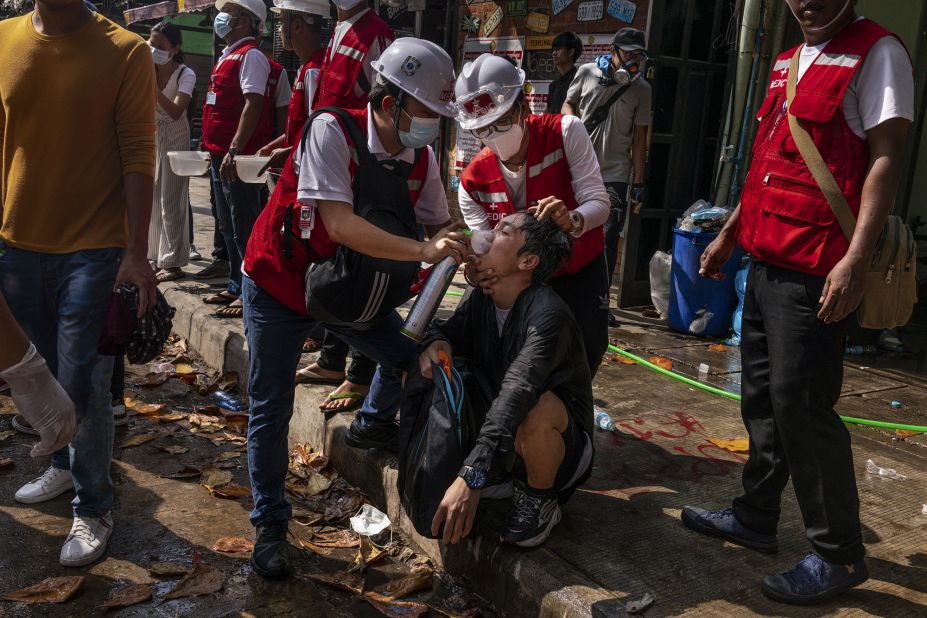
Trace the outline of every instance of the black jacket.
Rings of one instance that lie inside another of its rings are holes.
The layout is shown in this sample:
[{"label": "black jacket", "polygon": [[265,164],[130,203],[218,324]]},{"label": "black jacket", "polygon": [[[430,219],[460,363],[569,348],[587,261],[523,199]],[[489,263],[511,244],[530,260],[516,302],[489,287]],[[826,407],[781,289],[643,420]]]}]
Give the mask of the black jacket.
[{"label": "black jacket", "polygon": [[456,362],[466,358],[466,364],[480,371],[489,383],[493,398],[475,445],[465,460],[465,464],[488,472],[497,472],[511,460],[517,428],[537,402],[543,392],[552,391],[563,401],[574,423],[588,433],[592,433],[594,421],[591,379],[580,330],[565,302],[546,285],[536,285],[523,291],[510,311],[500,338],[494,306],[490,296],[477,292],[469,294],[448,320],[436,320],[423,341],[423,348],[440,339],[449,341]]},{"label": "black jacket", "polygon": [[561,109],[566,100],[568,90],[577,72],[577,68],[575,65],[566,73],[551,82],[548,93],[547,113],[557,114],[561,114]]}]

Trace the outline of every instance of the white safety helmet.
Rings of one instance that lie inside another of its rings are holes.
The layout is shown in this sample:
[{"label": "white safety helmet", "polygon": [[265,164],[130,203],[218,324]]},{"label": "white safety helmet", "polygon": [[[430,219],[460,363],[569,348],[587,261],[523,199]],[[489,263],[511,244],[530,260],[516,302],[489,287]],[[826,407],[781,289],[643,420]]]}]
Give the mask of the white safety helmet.
[{"label": "white safety helmet", "polygon": [[273,7],[271,7],[271,11],[277,14],[284,10],[317,15],[327,18],[331,17],[329,0],[273,0]]},{"label": "white safety helmet", "polygon": [[263,30],[263,26],[266,20],[267,8],[263,0],[216,0],[215,5],[217,10],[222,11],[224,7],[230,4],[238,5],[256,17],[260,22],[260,29]]},{"label": "white safety helmet", "polygon": [[464,130],[478,129],[490,125],[507,113],[518,96],[523,91],[525,80],[525,73],[506,58],[488,53],[484,53],[472,61],[465,64],[455,86],[455,94],[458,111],[457,119]]},{"label": "white safety helmet", "polygon": [[455,75],[451,58],[441,47],[430,41],[409,37],[403,37],[396,40],[385,49],[377,60],[372,63],[372,67],[379,77],[392,83],[419,101],[434,112],[447,117],[453,117],[457,114],[453,99],[453,92]]}]

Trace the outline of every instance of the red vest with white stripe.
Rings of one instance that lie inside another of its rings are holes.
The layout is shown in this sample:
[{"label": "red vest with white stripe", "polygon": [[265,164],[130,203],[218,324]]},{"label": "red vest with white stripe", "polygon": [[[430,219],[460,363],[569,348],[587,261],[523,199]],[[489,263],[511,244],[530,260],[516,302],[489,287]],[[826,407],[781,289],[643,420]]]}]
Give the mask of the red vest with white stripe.
[{"label": "red vest with white stripe", "polygon": [[[247,41],[214,67],[207,92],[215,95],[215,103],[208,104],[209,93],[204,104],[202,119],[203,140],[204,148],[212,154],[223,155],[228,151],[238,127],[245,103],[245,99],[240,86],[240,71],[245,54],[252,49],[260,49],[254,41]],[[239,154],[250,156],[273,139],[275,114],[275,97],[276,89],[283,67],[269,58],[270,70],[258,123],[247,144],[239,150]]]},{"label": "red vest with white stripe", "polygon": [[[526,116],[526,129],[529,135],[529,145],[525,166],[525,198],[527,207],[535,206],[542,199],[552,196],[561,199],[570,211],[578,207],[573,188],[569,163],[564,148],[562,129],[562,116],[558,114]],[[481,206],[487,214],[493,227],[506,216],[514,214],[516,209],[503,178],[498,157],[488,148],[484,148],[470,163],[461,175],[460,182],[471,198]],[[585,233],[574,241],[572,258],[565,267],[557,271],[554,277],[565,273],[574,274],[598,257],[604,249],[604,229],[600,226]]]},{"label": "red vest with white stripe", "polygon": [[[757,260],[808,274],[827,275],[846,253],[849,243],[791,136],[785,109],[787,105],[786,83],[790,64],[797,47],[780,54],[774,66],[768,94],[758,113],[760,123],[754,145],[752,162],[741,199],[739,242]],[[852,78],[875,43],[890,33],[871,20],[861,19],[851,24],[832,40],[802,75],[789,111],[798,118],[810,135],[834,176],[855,216],[859,212],[862,190],[869,162],[869,144],[853,132],[847,123],[843,108],[843,99]]]},{"label": "red vest with white stripe", "polygon": [[[313,103],[313,109],[332,106],[350,110],[367,108],[369,87],[364,69],[364,61],[370,48],[375,41],[379,41],[380,50],[385,49],[395,38],[392,30],[374,11],[368,10],[345,33],[336,50],[332,48],[334,39],[330,42],[325,54]],[[358,95],[355,88],[360,83],[364,94]]]},{"label": "red vest with white stripe", "polygon": [[309,115],[307,110],[305,84],[305,75],[307,71],[321,68],[325,51],[321,49],[314,53],[309,59],[298,71],[289,104],[285,131],[286,147],[293,147],[298,143],[302,129]]},{"label": "red vest with white stripe", "polygon": [[[314,212],[314,224],[309,240],[301,241],[299,223],[301,207],[297,202],[298,174],[294,165],[294,157],[299,157],[298,148],[293,148],[267,205],[260,214],[252,230],[245,253],[243,270],[259,287],[285,306],[298,313],[306,315],[305,275],[310,263],[321,262],[334,255],[338,246],[328,235],[323,218]],[[419,156],[408,177],[409,192],[412,204],[416,204],[427,177],[430,156]],[[366,137],[368,128],[367,109],[349,111]],[[353,143],[339,120],[352,155],[349,164],[349,172],[353,183],[357,167]],[[291,256],[285,257],[285,242],[290,248]]]}]

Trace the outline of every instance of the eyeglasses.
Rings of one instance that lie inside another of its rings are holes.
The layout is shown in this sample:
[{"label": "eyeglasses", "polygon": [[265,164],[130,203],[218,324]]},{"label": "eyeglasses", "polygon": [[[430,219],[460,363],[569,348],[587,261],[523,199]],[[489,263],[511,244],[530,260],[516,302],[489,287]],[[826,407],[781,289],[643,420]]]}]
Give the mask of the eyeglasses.
[{"label": "eyeglasses", "polygon": [[474,136],[480,139],[486,138],[493,133],[506,133],[515,125],[514,117],[518,110],[516,105],[514,111],[505,117],[501,118],[494,123],[485,127],[474,129],[470,131]]}]

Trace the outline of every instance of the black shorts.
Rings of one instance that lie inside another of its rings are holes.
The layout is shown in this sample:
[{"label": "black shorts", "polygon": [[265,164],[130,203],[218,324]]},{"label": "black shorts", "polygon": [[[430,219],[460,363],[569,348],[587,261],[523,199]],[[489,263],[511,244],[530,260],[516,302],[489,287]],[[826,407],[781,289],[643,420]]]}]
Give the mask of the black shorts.
[{"label": "black shorts", "polygon": [[[578,426],[570,416],[566,430],[562,434],[565,446],[564,458],[558,470],[554,483],[554,487],[558,493],[558,501],[562,504],[568,500],[579,486],[583,484],[591,474],[594,451],[592,437]],[[513,479],[527,483],[527,473],[524,462],[520,456],[516,456],[513,472]]]}]

